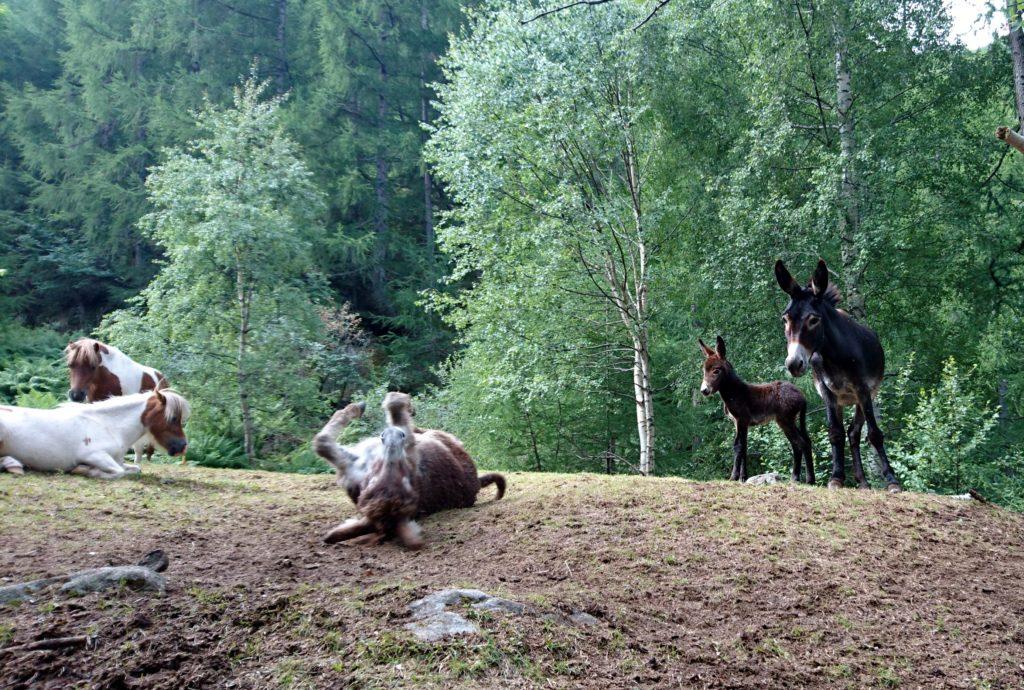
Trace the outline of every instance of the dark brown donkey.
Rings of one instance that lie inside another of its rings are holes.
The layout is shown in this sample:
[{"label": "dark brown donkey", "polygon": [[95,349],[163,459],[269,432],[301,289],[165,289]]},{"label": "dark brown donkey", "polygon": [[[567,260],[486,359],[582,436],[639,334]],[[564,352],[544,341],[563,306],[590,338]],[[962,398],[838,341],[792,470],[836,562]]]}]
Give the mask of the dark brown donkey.
[{"label": "dark brown donkey", "polygon": [[775,421],[791,443],[793,454],[792,481],[800,481],[801,457],[806,461],[806,482],[813,485],[815,481],[811,441],[806,431],[806,399],[800,390],[791,383],[778,381],[762,384],[748,384],[739,378],[730,362],[726,358],[726,347],[722,337],[718,336],[714,351],[701,340],[697,340],[705,357],[701,393],[707,397],[717,392],[721,395],[727,416],[735,422],[734,464],[730,480],[746,481],[747,439],[749,427]]},{"label": "dark brown donkey", "polygon": [[882,382],[884,370],[884,352],[875,332],[857,322],[837,307],[841,297],[835,286],[829,285],[828,268],[820,259],[808,288],[800,287],[780,260],[775,263],[775,275],[780,286],[791,298],[782,316],[788,345],[786,367],[794,377],[802,376],[810,367],[816,389],[825,403],[832,454],[832,472],[829,488],[843,487],[845,480],[843,406],[856,405],[855,415],[846,433],[850,443],[854,474],[860,488],[868,488],[861,461],[860,440],[864,422],[868,427],[868,440],[876,452],[881,473],[891,491],[900,492],[900,485],[890,465],[883,443],[883,434],[878,425],[872,402]]}]

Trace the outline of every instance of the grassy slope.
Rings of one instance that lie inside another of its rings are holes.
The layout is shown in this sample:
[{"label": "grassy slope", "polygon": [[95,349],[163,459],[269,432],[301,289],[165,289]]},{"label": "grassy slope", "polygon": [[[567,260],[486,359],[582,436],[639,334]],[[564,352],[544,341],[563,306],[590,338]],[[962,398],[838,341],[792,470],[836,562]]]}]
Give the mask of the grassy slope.
[{"label": "grassy slope", "polygon": [[[107,483],[66,476],[0,476],[0,576],[16,581],[110,563],[130,562],[151,548],[163,548],[171,558],[168,596],[151,600],[129,592],[74,601],[48,596],[0,612],[0,648],[42,637],[95,633],[96,649],[67,652],[0,653],[0,687],[212,687],[231,679],[234,687],[444,686],[671,687],[1020,687],[1024,682],[1024,597],[1024,518],[986,505],[922,495],[826,490],[794,486],[755,488],[729,484],[586,475],[512,474],[507,499],[491,504],[489,490],[477,508],[434,516],[424,521],[427,548],[415,554],[394,547],[326,547],[318,540],[324,530],[353,511],[346,497],[324,477],[147,465],[141,479]],[[576,628],[536,617],[482,616],[483,636],[436,645],[415,644],[402,630],[406,606],[412,599],[447,586],[470,586],[528,603],[539,613],[585,610],[600,618],[595,626]]]}]

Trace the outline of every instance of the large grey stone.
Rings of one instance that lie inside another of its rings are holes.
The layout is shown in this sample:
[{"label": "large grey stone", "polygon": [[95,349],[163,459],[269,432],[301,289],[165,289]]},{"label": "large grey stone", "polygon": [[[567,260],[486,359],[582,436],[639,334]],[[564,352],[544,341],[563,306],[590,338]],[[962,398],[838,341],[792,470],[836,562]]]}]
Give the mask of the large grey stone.
[{"label": "large grey stone", "polygon": [[489,597],[472,605],[472,608],[477,610],[497,612],[506,612],[518,615],[523,615],[526,611],[526,606],[522,603],[496,597]]},{"label": "large grey stone", "polygon": [[475,589],[446,589],[432,594],[415,601],[408,605],[414,619],[422,619],[444,611],[447,606],[460,603],[463,599],[476,602],[490,598],[486,593]]},{"label": "large grey stone", "polygon": [[406,629],[410,631],[418,640],[429,642],[434,642],[453,636],[478,633],[480,628],[460,615],[452,612],[442,611],[425,618],[414,621],[405,625]]},{"label": "large grey stone", "polygon": [[99,568],[78,573],[60,587],[63,592],[74,594],[83,594],[91,592],[96,592],[123,585],[137,591],[148,591],[162,593],[166,590],[166,581],[163,576],[144,566],[130,565]]}]

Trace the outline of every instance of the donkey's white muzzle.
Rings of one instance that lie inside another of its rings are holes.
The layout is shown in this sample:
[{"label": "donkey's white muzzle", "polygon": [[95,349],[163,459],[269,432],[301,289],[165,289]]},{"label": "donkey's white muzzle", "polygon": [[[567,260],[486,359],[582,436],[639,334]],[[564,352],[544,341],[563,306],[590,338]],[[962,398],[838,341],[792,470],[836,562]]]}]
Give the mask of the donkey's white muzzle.
[{"label": "donkey's white muzzle", "polygon": [[803,375],[807,370],[810,354],[806,348],[798,342],[789,342],[787,352],[787,357],[785,361],[785,365],[790,374],[795,377]]}]

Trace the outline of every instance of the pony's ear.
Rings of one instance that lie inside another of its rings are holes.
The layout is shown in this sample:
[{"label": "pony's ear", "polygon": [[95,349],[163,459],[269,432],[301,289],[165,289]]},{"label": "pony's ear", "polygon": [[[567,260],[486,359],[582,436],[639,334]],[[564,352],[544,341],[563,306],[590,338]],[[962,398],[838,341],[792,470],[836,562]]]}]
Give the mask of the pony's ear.
[{"label": "pony's ear", "polygon": [[786,293],[792,296],[799,291],[800,287],[788,270],[780,258],[775,264],[775,275],[781,289]]},{"label": "pony's ear", "polygon": [[705,344],[702,339],[698,339],[698,342],[701,349],[702,354],[706,357],[710,357],[710,356],[714,355],[714,351]]},{"label": "pony's ear", "polygon": [[726,357],[726,345],[724,340],[719,334],[716,338],[716,351],[718,356],[725,360]]},{"label": "pony's ear", "polygon": [[159,389],[154,389],[154,393],[156,397],[163,406],[167,404],[166,398],[163,394]]},{"label": "pony's ear", "polygon": [[827,264],[820,258],[811,281],[813,293],[817,296],[823,295],[828,287],[829,280]]},{"label": "pony's ear", "polygon": [[96,353],[99,355],[102,349],[102,345],[98,342],[94,342],[93,347]]}]

